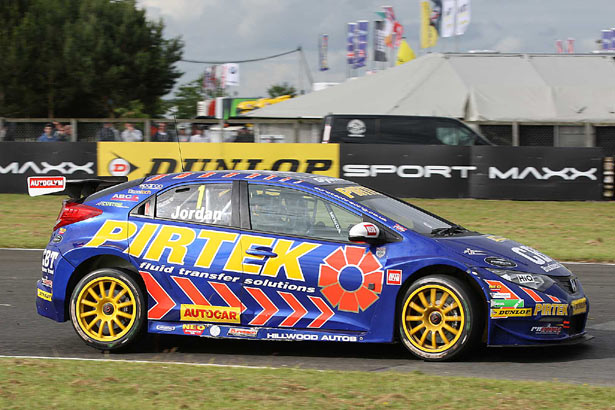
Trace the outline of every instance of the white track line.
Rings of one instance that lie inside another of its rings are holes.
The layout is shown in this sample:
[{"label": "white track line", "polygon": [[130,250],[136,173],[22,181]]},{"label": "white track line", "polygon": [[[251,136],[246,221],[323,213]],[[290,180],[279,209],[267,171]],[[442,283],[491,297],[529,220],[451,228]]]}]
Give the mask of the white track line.
[{"label": "white track line", "polygon": [[31,248],[0,248],[0,250],[5,250],[14,251],[12,250],[19,251],[42,251],[45,249]]},{"label": "white track line", "polygon": [[100,362],[106,362],[137,363],[146,364],[179,365],[210,367],[224,367],[233,368],[256,369],[278,369],[273,367],[259,366],[235,365],[222,364],[204,363],[176,362],[160,361],[135,360],[121,359],[98,359],[88,358],[66,357],[29,356],[0,355],[0,358],[27,359],[63,360],[87,361]]}]

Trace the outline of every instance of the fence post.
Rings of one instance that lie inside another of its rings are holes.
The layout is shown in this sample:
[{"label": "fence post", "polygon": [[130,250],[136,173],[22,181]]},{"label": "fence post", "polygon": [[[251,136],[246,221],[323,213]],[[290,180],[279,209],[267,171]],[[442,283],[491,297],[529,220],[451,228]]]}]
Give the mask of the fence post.
[{"label": "fence post", "polygon": [[518,122],[513,122],[512,125],[512,145],[514,146],[518,146],[520,145],[519,126]]},{"label": "fence post", "polygon": [[70,122],[72,130],[72,133],[70,138],[71,142],[77,142],[78,140],[77,134],[78,136],[77,120],[71,117]]},{"label": "fence post", "polygon": [[144,133],[143,131],[144,137],[144,141],[146,142],[150,142],[151,140],[150,129],[151,131],[151,121],[149,118],[145,120],[144,127]]},{"label": "fence post", "polygon": [[588,147],[594,147],[595,145],[595,137],[594,128],[591,123],[587,122],[583,125],[585,126],[584,132],[585,136],[585,146]]}]

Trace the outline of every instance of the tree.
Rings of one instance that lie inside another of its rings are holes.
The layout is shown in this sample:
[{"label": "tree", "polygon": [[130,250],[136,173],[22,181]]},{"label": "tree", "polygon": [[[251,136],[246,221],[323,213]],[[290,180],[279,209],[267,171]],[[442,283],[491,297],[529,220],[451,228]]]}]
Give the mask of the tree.
[{"label": "tree", "polygon": [[281,84],[275,84],[270,87],[267,92],[271,98],[274,98],[283,95],[290,95],[294,98],[297,94],[295,87],[285,82]]},{"label": "tree", "polygon": [[167,39],[163,37],[164,23],[147,21],[144,10],[137,9],[135,0],[7,0],[0,10],[0,18],[4,17],[0,33],[0,52],[4,59],[0,75],[0,116],[94,117],[112,117],[116,108],[135,107],[135,101],[142,105],[144,114],[156,115],[162,112],[162,96],[170,91],[181,74],[173,65],[181,59],[183,44],[179,38]]}]

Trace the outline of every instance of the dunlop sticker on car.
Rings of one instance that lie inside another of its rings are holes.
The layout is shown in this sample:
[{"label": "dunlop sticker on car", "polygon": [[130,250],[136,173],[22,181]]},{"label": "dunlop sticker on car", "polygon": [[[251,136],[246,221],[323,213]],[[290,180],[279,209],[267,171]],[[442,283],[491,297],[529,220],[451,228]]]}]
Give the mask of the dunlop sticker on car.
[{"label": "dunlop sticker on car", "polygon": [[571,302],[572,314],[573,315],[581,314],[587,312],[587,299],[585,298],[580,298],[582,299],[578,299]]},{"label": "dunlop sticker on car", "polygon": [[491,318],[497,318],[518,317],[527,317],[532,316],[532,308],[493,308],[490,312]]}]

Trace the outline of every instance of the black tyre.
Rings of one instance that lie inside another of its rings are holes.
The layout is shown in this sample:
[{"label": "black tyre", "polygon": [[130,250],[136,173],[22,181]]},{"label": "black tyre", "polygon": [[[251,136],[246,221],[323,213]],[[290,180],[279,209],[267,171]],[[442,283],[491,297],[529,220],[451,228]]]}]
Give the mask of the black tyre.
[{"label": "black tyre", "polygon": [[483,321],[479,305],[480,301],[474,297],[469,286],[457,278],[445,275],[431,275],[418,280],[407,289],[401,301],[399,308],[399,326],[400,338],[408,350],[417,357],[429,361],[444,361],[459,357],[477,344],[482,333]]},{"label": "black tyre", "polygon": [[72,293],[69,306],[71,321],[78,335],[89,345],[98,349],[111,351],[124,348],[134,342],[142,335],[146,321],[146,307],[147,299],[144,291],[135,278],[130,273],[117,269],[105,268],[91,272],[81,279]]}]

